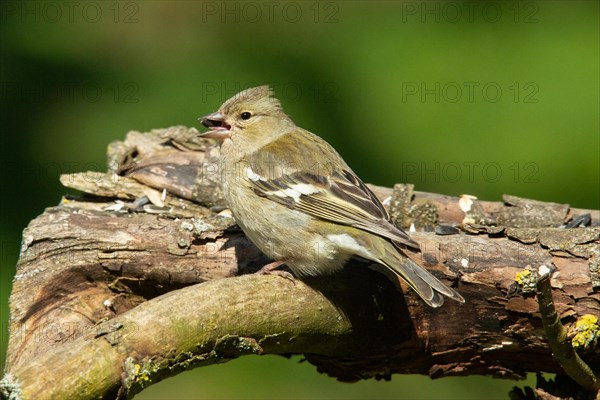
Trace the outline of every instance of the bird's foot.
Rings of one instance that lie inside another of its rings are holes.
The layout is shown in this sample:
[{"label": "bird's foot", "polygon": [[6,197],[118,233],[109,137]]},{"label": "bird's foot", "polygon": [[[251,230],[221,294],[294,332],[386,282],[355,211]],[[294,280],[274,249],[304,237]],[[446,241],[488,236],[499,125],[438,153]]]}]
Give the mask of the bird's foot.
[{"label": "bird's foot", "polygon": [[295,279],[293,275],[289,272],[275,269],[284,264],[288,260],[278,260],[265,265],[258,271],[257,270],[256,274],[267,275],[275,275],[283,277],[290,280],[295,283]]}]

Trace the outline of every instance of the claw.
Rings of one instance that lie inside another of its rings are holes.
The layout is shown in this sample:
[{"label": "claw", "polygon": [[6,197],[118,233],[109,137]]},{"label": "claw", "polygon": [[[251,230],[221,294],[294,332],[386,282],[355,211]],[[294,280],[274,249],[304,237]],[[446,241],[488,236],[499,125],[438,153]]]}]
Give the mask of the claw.
[{"label": "claw", "polygon": [[256,272],[256,274],[267,275],[276,275],[290,280],[295,283],[295,279],[293,275],[287,271],[277,270],[275,269],[284,264],[288,260],[278,260],[265,265],[260,270]]}]

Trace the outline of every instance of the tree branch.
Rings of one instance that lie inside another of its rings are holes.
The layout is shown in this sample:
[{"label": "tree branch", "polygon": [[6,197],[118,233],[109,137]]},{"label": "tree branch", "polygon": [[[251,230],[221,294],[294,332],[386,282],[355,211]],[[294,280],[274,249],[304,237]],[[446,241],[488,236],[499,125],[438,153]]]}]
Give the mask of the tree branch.
[{"label": "tree branch", "polygon": [[[280,277],[248,275],[269,261],[243,235],[223,208],[217,169],[218,148],[195,136],[195,131],[177,127],[143,134],[136,132],[109,147],[109,173],[80,173],[61,177],[61,183],[86,193],[84,197],[65,199],[32,221],[23,233],[23,245],[11,296],[10,336],[6,372],[0,390],[17,398],[55,398],[130,397],[147,385],[187,369],[230,359],[246,354],[303,354],[323,372],[347,381],[372,377],[387,378],[394,373],[416,373],[436,376],[483,374],[516,379],[531,371],[561,372],[543,336],[536,300],[532,297],[512,296],[515,274],[527,265],[554,265],[558,271],[551,279],[552,295],[561,321],[569,325],[579,316],[600,313],[598,262],[600,255],[600,212],[504,196],[504,202],[487,202],[412,191],[411,185],[397,185],[392,189],[372,187],[389,208],[396,223],[407,228],[411,223],[423,231],[412,234],[423,249],[414,259],[456,288],[467,299],[464,305],[449,302],[440,309],[430,309],[407,289],[401,296],[385,278],[354,261],[337,276],[291,281]],[[600,369],[597,351],[580,355],[594,371]]]}]

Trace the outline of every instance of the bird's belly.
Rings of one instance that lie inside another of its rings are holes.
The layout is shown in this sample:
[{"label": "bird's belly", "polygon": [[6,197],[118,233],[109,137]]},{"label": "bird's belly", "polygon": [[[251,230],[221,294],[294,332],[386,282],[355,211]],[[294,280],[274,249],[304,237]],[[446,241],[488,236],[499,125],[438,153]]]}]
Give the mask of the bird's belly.
[{"label": "bird's belly", "polygon": [[[315,219],[305,213],[290,209],[269,199],[258,197],[248,188],[241,185],[231,185],[223,188],[226,199],[237,223],[251,241],[265,254],[273,260],[286,260],[285,264],[298,276],[308,275],[312,276],[330,274],[340,269],[351,255],[340,250],[338,245],[327,238],[315,232],[313,228]],[[251,205],[245,199],[254,198]],[[238,218],[241,214],[245,218]]]}]

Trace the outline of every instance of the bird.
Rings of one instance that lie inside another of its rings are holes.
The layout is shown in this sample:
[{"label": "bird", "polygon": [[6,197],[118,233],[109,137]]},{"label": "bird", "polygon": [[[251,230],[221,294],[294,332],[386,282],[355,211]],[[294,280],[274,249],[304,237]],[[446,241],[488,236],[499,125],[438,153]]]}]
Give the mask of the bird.
[{"label": "bird", "polygon": [[400,228],[394,225],[389,214],[377,197],[352,170],[334,148],[322,138],[297,126],[285,112],[268,85],[245,89],[223,103],[219,110],[198,119],[209,130],[199,135],[204,138],[211,138],[220,140],[220,169],[222,188],[226,202],[236,222],[251,241],[273,261],[262,268],[260,273],[290,274],[277,269],[284,264],[297,277],[331,275],[342,269],[351,258],[367,261],[369,267],[383,274],[401,290],[400,280],[404,280],[430,307],[440,307],[444,302],[444,296],[464,304],[464,298],[455,290],[447,286],[407,256],[406,251],[419,251],[419,244]]}]

